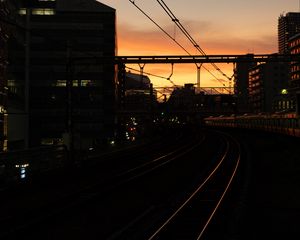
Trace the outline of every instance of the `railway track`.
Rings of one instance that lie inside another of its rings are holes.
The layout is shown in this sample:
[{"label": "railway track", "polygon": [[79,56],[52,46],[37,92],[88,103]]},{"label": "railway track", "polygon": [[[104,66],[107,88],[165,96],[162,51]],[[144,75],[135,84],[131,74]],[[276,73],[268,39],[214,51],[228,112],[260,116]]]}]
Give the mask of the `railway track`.
[{"label": "railway track", "polygon": [[68,212],[87,204],[100,196],[104,194],[108,194],[123,186],[123,185],[142,177],[147,174],[173,161],[178,157],[200,145],[204,138],[202,136],[201,139],[197,139],[197,144],[188,142],[176,149],[165,153],[161,156],[142,161],[135,161],[135,165],[129,164],[130,168],[125,170],[123,169],[104,179],[100,182],[87,185],[72,193],[58,199],[50,204],[26,213],[21,216],[11,216],[0,219],[2,227],[1,234],[2,238],[19,236],[23,231],[27,232],[29,228],[32,230],[41,223],[45,223],[50,219],[56,218]]},{"label": "railway track", "polygon": [[[85,185],[76,191],[71,192],[51,203],[23,214],[1,219],[1,239],[15,239],[26,235],[30,238],[49,239],[105,239],[109,240],[122,239],[204,239],[217,211],[226,195],[239,164],[240,153],[238,143],[228,136],[210,132],[205,134],[196,135],[171,142],[174,146],[159,156],[150,154],[150,158],[132,160],[127,169],[124,168],[126,164],[112,174],[107,174],[105,178],[100,181]],[[217,144],[217,148],[212,148],[212,143]],[[109,165],[119,162],[112,161]]]},{"label": "railway track", "polygon": [[179,200],[172,200],[161,205],[156,206],[152,206],[145,212],[121,229],[115,232],[107,238],[107,240],[126,239],[143,239],[147,240],[162,239],[182,239],[186,240],[191,239],[207,239],[208,236],[207,231],[213,221],[217,211],[222,205],[226,195],[230,189],[240,163],[241,152],[239,144],[231,136],[221,134],[224,142],[224,148],[218,159],[210,169],[203,174],[200,182],[196,185]]},{"label": "railway track", "polygon": [[217,164],[199,186],[187,198],[172,214],[172,215],[163,222],[151,236],[146,238],[147,240],[162,239],[196,239],[198,240],[206,238],[206,231],[209,227],[212,220],[219,208],[220,208],[237,172],[240,161],[240,146],[234,139],[227,135],[223,137],[226,142],[226,148],[218,163]]}]

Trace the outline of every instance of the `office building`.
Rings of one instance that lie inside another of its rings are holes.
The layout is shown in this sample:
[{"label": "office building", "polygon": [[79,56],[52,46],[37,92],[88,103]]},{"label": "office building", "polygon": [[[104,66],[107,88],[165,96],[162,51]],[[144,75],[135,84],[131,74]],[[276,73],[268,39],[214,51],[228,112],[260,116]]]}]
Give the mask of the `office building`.
[{"label": "office building", "polygon": [[289,39],[298,33],[300,33],[300,12],[288,12],[290,13],[280,15],[279,19],[278,20],[278,39],[279,53],[282,54],[288,54],[289,52],[289,48],[288,43]]},{"label": "office building", "polygon": [[[84,149],[97,145],[114,137],[116,96],[116,67],[112,64],[100,64],[96,59],[103,56],[114,56],[117,50],[116,39],[116,14],[115,10],[103,4],[93,0],[34,0],[30,4],[20,3],[18,10],[19,17],[26,28],[32,30],[21,33],[23,44],[16,41],[10,44],[10,56],[12,60],[9,67],[10,80],[9,89],[14,89],[23,103],[19,108],[24,110],[25,117],[23,147],[32,147],[47,144],[66,144],[69,148]],[[22,145],[22,140],[18,146]]]},{"label": "office building", "polygon": [[[298,61],[296,62],[292,62],[291,65],[291,89],[294,89],[298,91],[300,90],[300,62]],[[290,54],[300,54],[300,32],[289,39],[289,46]]]},{"label": "office building", "polygon": [[252,111],[256,113],[269,113],[274,112],[279,110],[288,109],[292,107],[290,101],[286,99],[286,90],[288,86],[289,70],[289,65],[285,63],[273,62],[268,63],[260,64],[254,67],[249,70],[249,104]]},{"label": "office building", "polygon": [[7,151],[7,134],[8,136],[7,127],[7,73],[6,75],[8,62],[7,53],[7,41],[8,43],[10,33],[9,32],[9,19],[10,11],[9,4],[7,0],[3,1],[0,1],[0,151]]},{"label": "office building", "polygon": [[249,97],[249,69],[255,66],[257,64],[253,62],[251,62],[251,59],[253,59],[253,55],[249,54],[249,62],[237,62],[234,69],[234,93],[236,97],[237,103],[237,109],[235,109],[239,112],[248,112],[249,110],[249,101],[248,103]]},{"label": "office building", "polygon": [[[296,62],[291,62],[290,67],[290,84],[289,93],[291,96],[292,101],[295,103],[295,110],[298,115],[300,112],[300,61],[294,61]],[[290,54],[300,54],[300,32],[289,39],[289,46]]]}]

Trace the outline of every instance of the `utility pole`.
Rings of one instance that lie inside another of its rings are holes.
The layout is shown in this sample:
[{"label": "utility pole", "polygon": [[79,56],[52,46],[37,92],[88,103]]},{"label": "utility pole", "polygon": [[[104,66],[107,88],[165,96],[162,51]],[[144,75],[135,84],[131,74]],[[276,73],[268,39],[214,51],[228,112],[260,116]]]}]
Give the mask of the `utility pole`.
[{"label": "utility pole", "polygon": [[200,92],[200,70],[201,72],[202,62],[201,64],[197,65],[199,64],[196,64],[197,68],[197,91]]},{"label": "utility pole", "polygon": [[67,63],[66,64],[66,77],[67,77],[66,81],[67,101],[67,113],[66,111],[67,117],[67,121],[66,125],[67,133],[67,145],[69,152],[69,159],[71,164],[73,157],[74,144],[73,139],[73,116],[72,95],[73,81],[72,77],[71,54],[71,45],[69,39],[67,42],[67,52],[66,59]]},{"label": "utility pole", "polygon": [[25,106],[25,110],[24,108],[25,114],[25,134],[24,138],[25,148],[29,148],[30,144],[29,142],[30,136],[30,105],[30,64],[30,54],[31,48],[30,50],[31,40],[30,32],[31,26],[30,22],[31,14],[31,9],[29,6],[26,10],[26,22],[25,43],[25,79],[24,88]]}]

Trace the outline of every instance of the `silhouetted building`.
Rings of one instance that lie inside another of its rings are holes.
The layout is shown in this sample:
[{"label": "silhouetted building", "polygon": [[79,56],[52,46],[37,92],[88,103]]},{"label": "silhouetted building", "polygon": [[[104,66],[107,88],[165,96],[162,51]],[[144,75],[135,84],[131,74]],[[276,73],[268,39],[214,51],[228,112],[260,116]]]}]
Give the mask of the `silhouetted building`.
[{"label": "silhouetted building", "polygon": [[[255,66],[257,64],[253,62],[237,62],[234,71],[234,76],[235,82],[234,89],[234,93],[236,97],[237,103],[237,111],[241,112],[245,112],[249,111],[249,82],[249,69]],[[253,55],[249,54],[249,60],[253,59]]]},{"label": "silhouetted building", "polygon": [[[291,65],[291,88],[299,91],[300,89],[300,62],[298,61],[296,62],[292,62]],[[289,43],[290,54],[300,54],[300,33],[299,33],[290,38]]]},{"label": "silhouetted building", "polygon": [[3,1],[0,1],[0,151],[7,151],[7,137],[8,133],[7,128],[7,66],[8,62],[7,51],[7,41],[8,43],[10,33],[9,32],[10,25],[9,24],[9,17],[11,9],[9,7],[9,2],[7,0]]},{"label": "silhouetted building", "polygon": [[288,86],[289,72],[289,65],[285,63],[269,62],[270,63],[261,64],[254,67],[249,70],[249,102],[250,106],[255,113],[262,112],[272,112],[285,109],[291,107],[292,102],[291,104],[286,98],[284,89],[285,91]]},{"label": "silhouetted building", "polygon": [[39,1],[30,1],[29,6],[25,0],[19,6],[18,13],[25,27],[30,30],[23,33],[22,43],[15,41],[11,43],[10,56],[11,60],[10,69],[10,90],[15,89],[16,95],[24,103],[22,107],[29,121],[24,127],[25,131],[24,142],[26,147],[26,139],[28,139],[28,147],[44,144],[66,143],[69,147],[80,148],[87,148],[114,136],[115,121],[116,81],[116,70],[113,64],[98,64],[95,58],[105,56],[114,56],[116,52],[116,15],[115,10],[103,4],[93,0],[71,0]]},{"label": "silhouetted building", "polygon": [[236,101],[233,95],[229,94],[222,94],[218,93],[210,94],[206,94],[202,91],[200,94],[196,94],[194,84],[185,84],[184,87],[174,89],[167,103],[170,110],[175,112],[182,113],[188,112],[192,114],[198,112],[196,113],[201,113],[205,115],[207,114],[209,115],[234,113],[235,111]]},{"label": "silhouetted building", "polygon": [[[294,61],[296,62],[291,62],[290,69],[290,73],[291,73],[290,77],[290,81],[289,96],[290,94],[292,101],[296,104],[295,109],[298,115],[300,112],[300,62],[298,61]],[[291,54],[300,54],[300,32],[289,39],[289,43],[290,51]]]},{"label": "silhouetted building", "polygon": [[196,102],[196,94],[194,84],[185,84],[184,87],[178,88],[180,87],[175,88],[170,97],[168,101],[168,105],[172,110],[177,111],[193,111],[195,110]]},{"label": "silhouetted building", "polygon": [[125,86],[125,108],[126,110],[147,111],[151,110],[151,108],[156,100],[155,93],[154,95],[153,91],[149,77],[144,75],[136,74],[129,72],[126,73]]},{"label": "silhouetted building", "polygon": [[289,48],[288,43],[289,39],[298,33],[300,33],[300,12],[290,12],[285,15],[280,15],[279,19],[278,20],[278,39],[279,53],[282,54],[288,54],[289,52]]}]

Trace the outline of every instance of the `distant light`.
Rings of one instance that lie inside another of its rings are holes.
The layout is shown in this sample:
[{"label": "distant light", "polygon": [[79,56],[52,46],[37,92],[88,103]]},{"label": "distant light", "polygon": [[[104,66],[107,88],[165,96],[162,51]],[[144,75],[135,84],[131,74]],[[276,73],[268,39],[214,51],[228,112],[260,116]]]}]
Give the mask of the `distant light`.
[{"label": "distant light", "polygon": [[110,142],[111,145],[115,145],[115,141],[113,140],[111,141]]},{"label": "distant light", "polygon": [[20,164],[22,165],[18,164],[14,166],[17,168],[24,168],[29,167],[29,166],[28,162],[27,164]]},{"label": "distant light", "polygon": [[26,177],[26,168],[25,167],[21,167],[20,172],[20,178],[23,179]]},{"label": "distant light", "polygon": [[89,151],[93,151],[94,149],[95,148],[91,147],[90,146]]},{"label": "distant light", "polygon": [[282,95],[284,95],[288,94],[288,90],[286,89],[282,89],[281,92]]}]

